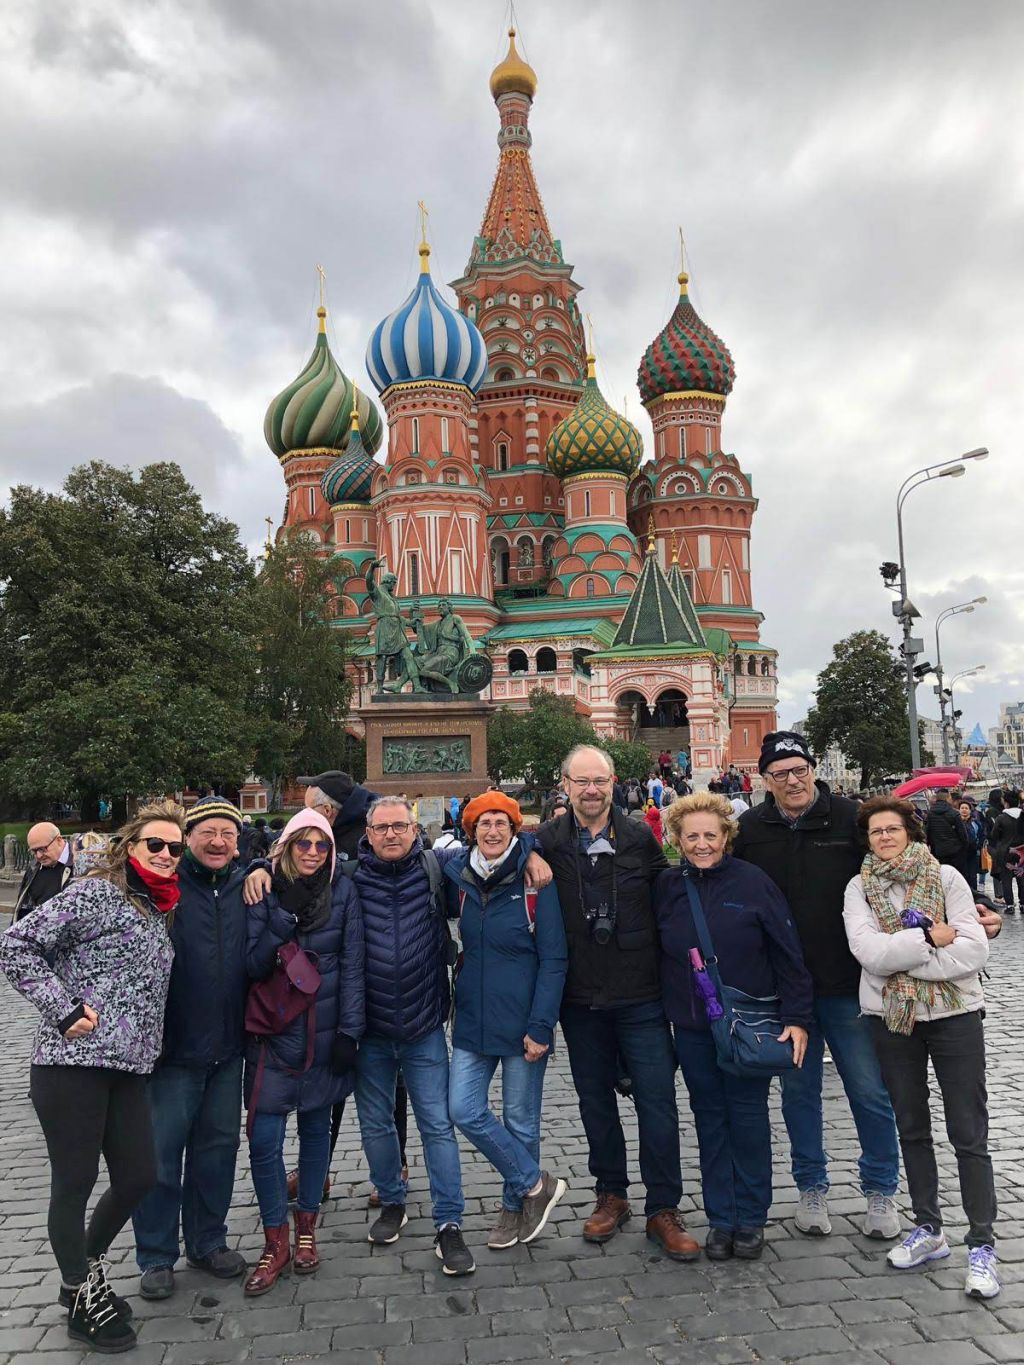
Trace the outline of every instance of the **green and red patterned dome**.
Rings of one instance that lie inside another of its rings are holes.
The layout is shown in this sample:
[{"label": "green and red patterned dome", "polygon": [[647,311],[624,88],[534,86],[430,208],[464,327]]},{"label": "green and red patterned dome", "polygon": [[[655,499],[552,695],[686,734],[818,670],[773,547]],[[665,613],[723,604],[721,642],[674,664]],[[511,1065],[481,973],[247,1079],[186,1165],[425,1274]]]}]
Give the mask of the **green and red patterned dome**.
[{"label": "green and red patterned dome", "polygon": [[680,298],[667,324],[647,349],[638,369],[638,384],[642,401],[646,404],[666,394],[693,391],[725,396],[731,391],[735,377],[734,363],[726,345],[699,316],[690,301],[687,290],[688,276],[684,271],[679,276]]},{"label": "green and red patterned dome", "polygon": [[321,480],[321,491],[327,503],[334,507],[343,504],[370,504],[372,477],[378,465],[363,445],[359,418],[357,410],[351,415],[349,439],[345,453],[334,459],[325,471]]},{"label": "green and red patterned dome", "polygon": [[266,413],[264,431],[268,446],[280,459],[293,450],[307,449],[348,450],[353,404],[358,406],[363,447],[370,456],[379,448],[385,431],[380,413],[365,393],[358,390],[337,364],[328,345],[325,326],[326,310],[321,306],[317,311],[320,323],[315,347],[301,374],[271,401]]},{"label": "green and red patterned dome", "polygon": [[612,409],[601,393],[596,381],[594,355],[587,355],[588,376],[581,399],[570,414],[554,427],[546,443],[546,459],[550,471],[562,480],[584,473],[614,473],[630,478],[639,467],[643,451],[642,437],[630,421]]}]

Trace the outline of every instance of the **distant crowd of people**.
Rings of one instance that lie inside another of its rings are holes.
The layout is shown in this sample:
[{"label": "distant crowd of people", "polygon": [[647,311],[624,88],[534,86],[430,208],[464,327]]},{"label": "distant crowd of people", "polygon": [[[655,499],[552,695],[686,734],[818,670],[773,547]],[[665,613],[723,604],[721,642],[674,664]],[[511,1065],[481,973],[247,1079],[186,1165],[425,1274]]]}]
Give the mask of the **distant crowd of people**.
[{"label": "distant crowd of people", "polygon": [[[271,837],[223,797],[144,806],[111,841],[92,840],[75,852],[53,824],[28,831],[34,866],[0,946],[0,969],[40,1013],[29,1083],[52,1169],[49,1228],[71,1340],[107,1352],[135,1344],[131,1302],[113,1292],[104,1256],[130,1218],[144,1299],[171,1297],[179,1259],[217,1279],[243,1278],[247,1297],[270,1293],[283,1271],[316,1272],[318,1224],[344,1107],[352,1095],[377,1210],[365,1235],[378,1248],[398,1242],[408,1218],[407,1106],[422,1139],[440,1271],[458,1277],[476,1269],[465,1234],[459,1134],[501,1175],[501,1207],[485,1241],[491,1253],[540,1237],[566,1189],[566,1176],[543,1162],[543,1079],[560,1031],[579,1105],[595,1199],[579,1230],[585,1241],[606,1244],[632,1215],[630,1163],[618,1105],[624,1095],[636,1106],[646,1236],[672,1261],[758,1259],[773,1197],[768,1092],[779,1078],[801,1235],[831,1233],[822,1098],[825,1047],[835,1063],[858,1134],[863,1233],[884,1242],[894,1271],[948,1257],[928,1101],[929,1063],[938,1081],[967,1221],[965,1293],[987,1299],[999,1293],[994,1183],[988,1149],[981,974],[1003,919],[975,892],[951,821],[969,818],[939,795],[924,825],[910,803],[881,795],[860,804],[829,791],[802,736],[778,731],[765,738],[758,765],[767,795],[750,807],[742,774],[727,769],[712,791],[693,792],[688,754],[663,755],[647,784],[617,782],[606,752],[584,744],[567,753],[540,827],[527,830],[518,802],[497,789],[455,801],[431,841],[406,796],[378,796],[339,771],[306,778],[305,805]],[[264,1230],[264,1249],[251,1266],[227,1237],[244,1103],[251,1176]],[[708,1230],[702,1247],[684,1222],[677,1069],[690,1101]],[[1019,800],[1004,803],[979,848],[1009,849],[1021,841]],[[914,1226],[904,1230],[896,1204],[901,1150]],[[298,1165],[287,1171],[283,1153],[290,1115],[298,1133]],[[110,1182],[86,1220],[103,1153]],[[500,1071],[501,1117],[490,1108],[490,1086]]]}]

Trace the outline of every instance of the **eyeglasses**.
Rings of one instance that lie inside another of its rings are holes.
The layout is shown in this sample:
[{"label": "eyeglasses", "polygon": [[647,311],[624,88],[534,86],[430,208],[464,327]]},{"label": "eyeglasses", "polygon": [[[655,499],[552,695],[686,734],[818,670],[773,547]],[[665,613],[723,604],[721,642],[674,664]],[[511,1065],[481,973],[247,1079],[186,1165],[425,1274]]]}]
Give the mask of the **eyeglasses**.
[{"label": "eyeglasses", "polygon": [[385,834],[389,831],[393,831],[397,835],[404,835],[411,827],[410,821],[396,821],[398,822],[377,823],[369,825],[368,829],[379,834]]},{"label": "eyeglasses", "polygon": [[229,830],[221,831],[201,826],[192,832],[192,837],[196,837],[203,841],[212,841],[217,840],[227,842],[237,842],[238,832],[233,827]]},{"label": "eyeglasses", "polygon": [[149,852],[156,855],[165,848],[173,858],[180,858],[184,849],[184,843],[179,841],[170,841],[156,837],[148,837],[143,840]]},{"label": "eyeglasses", "polygon": [[294,839],[294,846],[302,852],[307,853],[314,848],[318,854],[325,854],[331,849],[331,845],[330,841],[324,840],[313,840],[304,838]]},{"label": "eyeglasses", "polygon": [[483,819],[478,820],[476,827],[478,832],[488,832],[492,831],[501,832],[506,832],[512,828],[511,822],[506,817],[501,817],[490,821]]},{"label": "eyeglasses", "polygon": [[898,835],[905,832],[905,827],[901,824],[897,825],[884,827],[878,827],[868,830],[868,839],[884,836],[890,837]]},{"label": "eyeglasses", "polygon": [[52,838],[42,845],[29,848],[29,852],[37,856],[47,850],[60,836],[59,834],[52,837]]},{"label": "eyeglasses", "polygon": [[811,764],[804,763],[784,770],[773,772],[768,772],[764,774],[774,782],[781,784],[791,779],[803,780],[810,770]]},{"label": "eyeglasses", "polygon": [[612,781],[611,776],[607,776],[594,778],[590,777],[573,777],[569,776],[568,780],[575,787],[582,790],[592,786],[600,790],[604,790],[608,788]]}]

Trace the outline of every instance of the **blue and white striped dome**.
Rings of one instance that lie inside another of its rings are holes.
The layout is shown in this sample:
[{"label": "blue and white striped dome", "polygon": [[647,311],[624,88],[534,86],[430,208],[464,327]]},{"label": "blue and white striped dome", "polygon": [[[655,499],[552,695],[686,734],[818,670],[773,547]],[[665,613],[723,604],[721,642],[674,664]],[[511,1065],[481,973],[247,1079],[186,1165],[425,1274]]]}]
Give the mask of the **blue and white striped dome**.
[{"label": "blue and white striped dome", "polygon": [[431,279],[428,262],[429,248],[425,243],[420,247],[421,271],[416,287],[401,306],[378,324],[369,341],[366,357],[367,370],[378,391],[382,393],[393,384],[431,379],[464,385],[474,392],[480,387],[486,375],[488,360],[483,337],[475,325],[444,300]]}]

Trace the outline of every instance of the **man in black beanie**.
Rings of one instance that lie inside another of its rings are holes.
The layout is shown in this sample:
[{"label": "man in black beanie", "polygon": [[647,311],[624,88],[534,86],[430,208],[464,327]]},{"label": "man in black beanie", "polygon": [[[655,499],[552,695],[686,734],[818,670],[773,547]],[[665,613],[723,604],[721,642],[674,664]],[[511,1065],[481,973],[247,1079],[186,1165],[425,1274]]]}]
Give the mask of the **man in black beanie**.
[{"label": "man in black beanie", "polygon": [[792,1173],[799,1193],[796,1228],[809,1235],[825,1235],[831,1231],[826,1200],[828,1178],[823,1136],[822,1097],[824,1048],[827,1044],[845,1088],[861,1146],[859,1176],[867,1207],[862,1229],[867,1236],[884,1239],[897,1238],[901,1229],[894,1199],[899,1177],[899,1149],[894,1116],[859,1000],[860,967],[849,948],[842,915],[846,885],[860,871],[863,851],[856,824],[857,804],[831,792],[826,782],[815,780],[815,760],[803,736],[790,730],[765,735],[758,766],[768,788],[764,802],[741,815],[733,855],[751,862],[770,876],[787,899],[815,988],[814,1017],[803,1067],[783,1077],[783,1114],[790,1140]]},{"label": "man in black beanie", "polygon": [[332,825],[337,852],[344,860],[355,859],[359,841],[366,831],[366,813],[377,795],[358,783],[348,774],[339,770],[330,770],[317,775],[297,777],[297,781],[306,784],[305,807],[318,810]]}]

